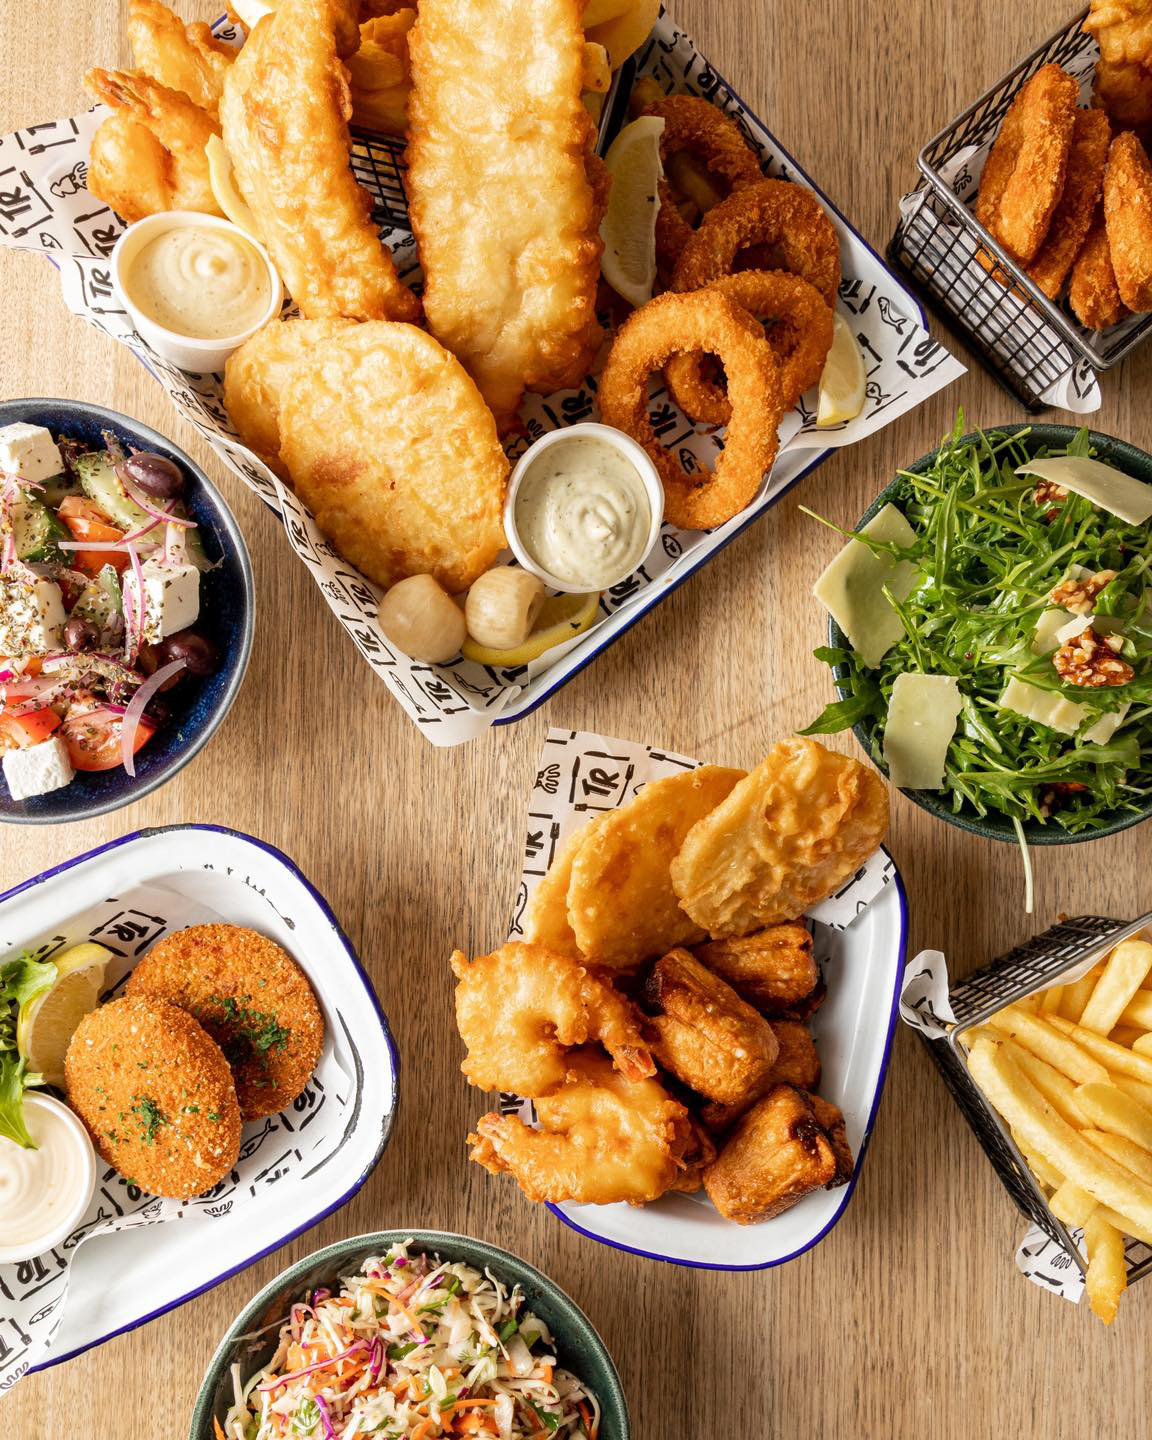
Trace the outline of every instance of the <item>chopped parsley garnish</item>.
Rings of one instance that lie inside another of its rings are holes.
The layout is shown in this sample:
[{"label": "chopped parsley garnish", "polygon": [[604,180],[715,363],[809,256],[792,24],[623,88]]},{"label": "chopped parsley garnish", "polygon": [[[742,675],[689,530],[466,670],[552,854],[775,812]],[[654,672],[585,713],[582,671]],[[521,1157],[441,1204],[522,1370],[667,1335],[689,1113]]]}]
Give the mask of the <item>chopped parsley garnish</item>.
[{"label": "chopped parsley garnish", "polygon": [[148,1144],[154,1143],[159,1129],[171,1122],[151,1097],[141,1097],[138,1103],[132,1106],[131,1110],[141,1123],[141,1138]]},{"label": "chopped parsley garnish", "polygon": [[528,1405],[544,1425],[549,1433],[554,1433],[557,1429],[562,1415],[545,1410],[528,1397],[523,1397]]},{"label": "chopped parsley garnish", "polygon": [[498,1333],[499,1338],[501,1342],[505,1342],[518,1332],[519,1327],[518,1320],[511,1319],[503,1325]]},{"label": "chopped parsley garnish", "polygon": [[251,996],[243,996],[240,1001],[231,996],[212,996],[208,1003],[222,1014],[217,1019],[228,1026],[231,1032],[222,1048],[230,1063],[236,1065],[252,1058],[266,1067],[268,1052],[286,1050],[291,1036],[291,1031],[280,1025],[275,1015],[248,1007],[244,1002],[250,1000]]},{"label": "chopped parsley garnish", "polygon": [[391,1360],[400,1360],[404,1358],[413,1351],[418,1348],[418,1342],[410,1342],[408,1343],[389,1346],[387,1350],[387,1358]]}]

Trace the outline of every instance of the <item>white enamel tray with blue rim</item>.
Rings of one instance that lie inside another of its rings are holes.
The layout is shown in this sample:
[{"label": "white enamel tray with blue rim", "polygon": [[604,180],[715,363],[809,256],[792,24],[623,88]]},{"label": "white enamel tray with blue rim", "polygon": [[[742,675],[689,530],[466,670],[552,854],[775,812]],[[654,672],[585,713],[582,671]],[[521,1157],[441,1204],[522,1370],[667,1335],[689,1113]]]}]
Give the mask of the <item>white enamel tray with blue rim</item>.
[{"label": "white enamel tray with blue rim", "polygon": [[[847,1185],[811,1193],[782,1215],[747,1227],[722,1219],[702,1190],[694,1195],[670,1193],[647,1206],[562,1204],[548,1206],[567,1226],[607,1246],[649,1258],[696,1268],[755,1271],[786,1263],[816,1245],[842,1217],[856,1186],[880,1103],[895,1030],[908,927],[907,905],[901,877],[889,853],[881,847],[837,892],[808,912],[816,953],[827,988],[826,999],[810,1021],[823,1071],[818,1093],[841,1108],[856,1165]],[[554,728],[547,735],[538,760],[529,803],[521,874],[509,939],[523,939],[523,918],[534,890],[569,837],[592,818],[622,806],[646,783],[697,766],[697,760],[657,747],[623,739]],[[532,1102],[502,1094],[499,1108],[533,1123]]]},{"label": "white enamel tray with blue rim", "polygon": [[55,1365],[186,1302],[271,1253],[345,1204],[367,1180],[388,1142],[397,1107],[398,1056],[383,1011],[351,944],[324,900],[286,855],[259,840],[218,826],[188,825],[138,831],[56,867],[0,895],[0,956],[22,948],[48,956],[81,939],[94,938],[115,952],[108,973],[116,994],[137,958],[166,931],[205,921],[223,921],[256,929],[284,947],[304,969],[321,1003],[327,1025],[324,1053],[310,1084],[288,1112],[246,1125],[237,1168],[214,1191],[189,1203],[144,1196],[99,1159],[96,1196],[81,1226],[62,1246],[24,1264],[0,1266],[0,1391],[28,1372]]},{"label": "white enamel tray with blue rim", "polygon": [[[665,12],[627,72],[654,78],[665,92],[703,95],[732,117],[757,152],[766,175],[798,181],[818,194],[840,236],[843,274],[838,308],[862,346],[868,380],[862,415],[829,429],[816,428],[812,394],[780,425],[781,453],[746,510],[711,532],[683,532],[665,524],[660,541],[634,574],[603,594],[596,626],[526,667],[495,669],[460,659],[438,667],[415,663],[391,648],[376,619],[380,589],[342,560],[317,529],[307,507],[242,444],[223,403],[221,377],[180,372],[148,348],[111,291],[106,260],[122,229],[119,219],[85,190],[91,137],[107,112],[102,109],[0,137],[0,181],[7,189],[11,224],[0,215],[0,243],[41,250],[60,267],[63,298],[70,308],[130,348],[163,385],[172,402],[230,468],[281,517],[289,541],[354,644],[431,743],[450,746],[474,739],[492,725],[512,723],[530,714],[788,492],[833,450],[870,436],[962,375],[964,367],[931,337],[916,299]],[[374,199],[374,216],[403,276],[416,279],[419,261],[407,217],[403,183],[403,140],[356,133],[352,169]],[[528,398],[521,411],[525,433],[507,447],[513,460],[528,442],[546,431],[596,417],[595,378],[575,390]],[[689,424],[658,386],[649,401],[656,432],[691,467],[710,466],[720,447],[713,431]],[[625,116],[627,96],[622,85],[613,119]],[[239,32],[221,21],[216,33],[239,41]]]}]

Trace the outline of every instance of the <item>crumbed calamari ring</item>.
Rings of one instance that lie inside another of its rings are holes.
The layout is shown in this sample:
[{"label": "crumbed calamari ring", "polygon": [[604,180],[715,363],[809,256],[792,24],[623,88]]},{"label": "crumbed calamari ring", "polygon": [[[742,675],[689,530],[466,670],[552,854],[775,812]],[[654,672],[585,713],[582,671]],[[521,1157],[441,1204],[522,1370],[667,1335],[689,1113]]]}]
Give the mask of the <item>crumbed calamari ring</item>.
[{"label": "crumbed calamari ring", "polygon": [[1120,297],[1130,310],[1140,312],[1152,310],[1152,163],[1136,135],[1127,131],[1112,142],[1104,182],[1104,209],[1111,260]]},{"label": "crumbed calamari ring", "polygon": [[664,119],[665,126],[660,143],[661,159],[665,168],[665,177],[659,183],[660,208],[656,226],[656,250],[659,263],[668,273],[673,270],[685,245],[693,234],[693,228],[678,206],[677,188],[668,177],[668,162],[672,156],[685,152],[694,154],[704,161],[709,172],[725,180],[728,194],[763,179],[758,159],[748,145],[735,122],[707,100],[689,95],[674,95],[647,106],[642,113]]},{"label": "crumbed calamari ring", "polygon": [[[746,271],[722,277],[707,287],[734,301],[765,326],[768,341],[779,363],[784,409],[791,409],[810,387],[818,383],[833,340],[834,313],[815,288],[801,277],[782,272]],[[723,387],[706,376],[704,352],[691,352],[675,355],[665,367],[665,380],[677,404],[691,420],[726,426],[731,416],[731,407]]]},{"label": "crumbed calamari ring", "polygon": [[706,214],[702,223],[686,243],[674,274],[672,289],[680,292],[697,290],[734,271],[739,253],[750,246],[765,247],[774,254],[772,264],[756,267],[762,269],[779,269],[801,276],[814,286],[829,306],[834,306],[841,278],[838,234],[813,192],[797,184],[779,180],[766,180],[742,188]]},{"label": "crumbed calamari ring", "polygon": [[1024,85],[1010,107],[986,162],[976,203],[976,217],[1018,260],[1032,261],[1043,242],[1063,191],[1079,96],[1078,84],[1056,64],[1046,65]]},{"label": "crumbed calamari ring", "polygon": [[1068,299],[1073,312],[1080,323],[1090,329],[1101,330],[1119,323],[1129,313],[1121,298],[1116,283],[1105,225],[1102,216],[1096,222],[1074,264],[1069,284]]},{"label": "crumbed calamari ring", "polygon": [[[600,380],[599,396],[602,421],[624,431],[644,447],[658,469],[665,492],[665,519],[684,530],[713,529],[741,511],[753,498],[776,457],[783,396],[778,365],[761,327],[748,313],[717,292],[706,290],[684,295],[663,294],[633,313],[618,332]],[[664,448],[653,429],[648,410],[648,376],[684,350],[713,352],[724,366],[732,415],[724,448],[711,475],[690,476],[673,453]]]},{"label": "crumbed calamari ring", "polygon": [[1100,110],[1079,110],[1076,116],[1063,194],[1053,214],[1046,238],[1027,269],[1027,274],[1049,298],[1055,299],[1059,294],[1090,229],[1101,193],[1111,138],[1111,126],[1107,116]]}]

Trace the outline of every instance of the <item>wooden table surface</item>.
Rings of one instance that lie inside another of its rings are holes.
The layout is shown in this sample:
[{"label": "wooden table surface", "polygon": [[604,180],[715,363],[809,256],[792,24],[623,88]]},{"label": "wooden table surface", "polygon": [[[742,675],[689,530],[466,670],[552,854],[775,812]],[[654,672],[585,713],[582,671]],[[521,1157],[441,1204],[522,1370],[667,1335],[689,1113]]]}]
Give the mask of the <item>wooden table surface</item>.
[{"label": "wooden table surface", "polygon": [[[640,738],[723,763],[752,765],[773,741],[812,719],[829,696],[828,673],[811,657],[825,620],[806,592],[838,542],[797,510],[800,502],[850,524],[900,465],[934,445],[961,404],[972,423],[1019,421],[1022,411],[975,365],[953,388],[859,447],[840,453],[533,717],[459,750],[432,749],[355,654],[268,511],[213,458],[130,354],[65,311],[53,270],[41,257],[0,250],[4,396],[61,395],[110,405],[173,435],[221,486],[249,540],[259,593],[256,641],[246,685],[221,731],[203,755],[157,795],[108,817],[66,827],[0,829],[0,888],[142,825],[208,820],[250,831],[287,851],[327,897],[369,967],[403,1054],[402,1103],[392,1142],[374,1175],[348,1207],[252,1269],[151,1325],[20,1384],[2,1405],[5,1435],[167,1440],[184,1435],[201,1374],[219,1336],[250,1295],[289,1262],[344,1235],[405,1224],[463,1231],[516,1250],[567,1288],[599,1328],[621,1371],[638,1440],[886,1437],[1151,1436],[1145,1363],[1152,1341],[1152,1283],[1137,1287],[1112,1330],[1020,1278],[1012,1259],[1023,1225],[915,1038],[900,1026],[874,1139],[855,1196],[840,1224],[818,1248],[781,1270],[741,1275],[691,1271],[610,1252],[577,1235],[466,1160],[463,1137],[484,1102],[460,1077],[447,956],[455,945],[478,952],[501,940],[513,893],[525,801],[542,737],[550,724]],[[674,13],[737,89],[879,250],[888,241],[920,142],[1066,19],[1065,6],[1038,0],[788,5],[779,0],[678,0]],[[961,971],[1012,946],[1065,911],[1132,915],[1151,908],[1148,830],[1037,856],[1036,916],[1023,914],[1019,857],[1012,848],[966,837],[896,798],[891,842],[912,902],[910,951],[939,946]],[[81,69],[128,61],[115,0],[58,0],[50,7],[3,0],[0,131],[81,109]],[[1152,346],[1105,377],[1098,428],[1152,449]]]}]

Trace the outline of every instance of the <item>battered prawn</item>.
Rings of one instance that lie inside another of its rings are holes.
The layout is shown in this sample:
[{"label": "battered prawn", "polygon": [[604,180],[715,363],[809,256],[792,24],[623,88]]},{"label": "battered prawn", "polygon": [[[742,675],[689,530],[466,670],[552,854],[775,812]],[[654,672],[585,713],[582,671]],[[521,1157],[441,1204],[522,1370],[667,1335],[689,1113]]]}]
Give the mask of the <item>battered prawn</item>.
[{"label": "battered prawn", "polygon": [[450,961],[459,982],[456,992],[457,1026],[469,1052],[461,1067],[471,1084],[483,1090],[501,1090],[532,1098],[543,1097],[564,1084],[570,1061],[568,1048],[597,1041],[607,1050],[619,1072],[631,1082],[655,1074],[655,1066],[642,1035],[640,1017],[629,1001],[573,959],[536,944],[511,942],[494,953],[471,961],[457,950]]},{"label": "battered prawn", "polygon": [[144,75],[93,69],[84,78],[84,86],[95,98],[113,108],[114,113],[101,124],[92,141],[87,180],[88,190],[130,224],[148,215],[180,209],[222,216],[212,191],[205,149],[209,139],[221,131],[213,118],[181,92],[172,90]]},{"label": "battered prawn", "polygon": [[196,104],[214,116],[218,110],[224,79],[237,53],[234,48],[216,39],[209,25],[203,22],[185,23],[160,0],[131,0],[127,24],[128,36],[137,70],[171,89],[184,93]]},{"label": "battered prawn", "polygon": [[478,1122],[470,1157],[494,1174],[512,1173],[527,1198],[535,1202],[618,1203],[643,1204],[657,1199],[700,1164],[701,1139],[689,1113],[653,1079],[631,1080],[613,1070],[609,1061],[592,1051],[572,1055],[565,1083],[557,1092],[535,1103],[539,1130],[529,1127],[516,1117],[488,1114]]}]

